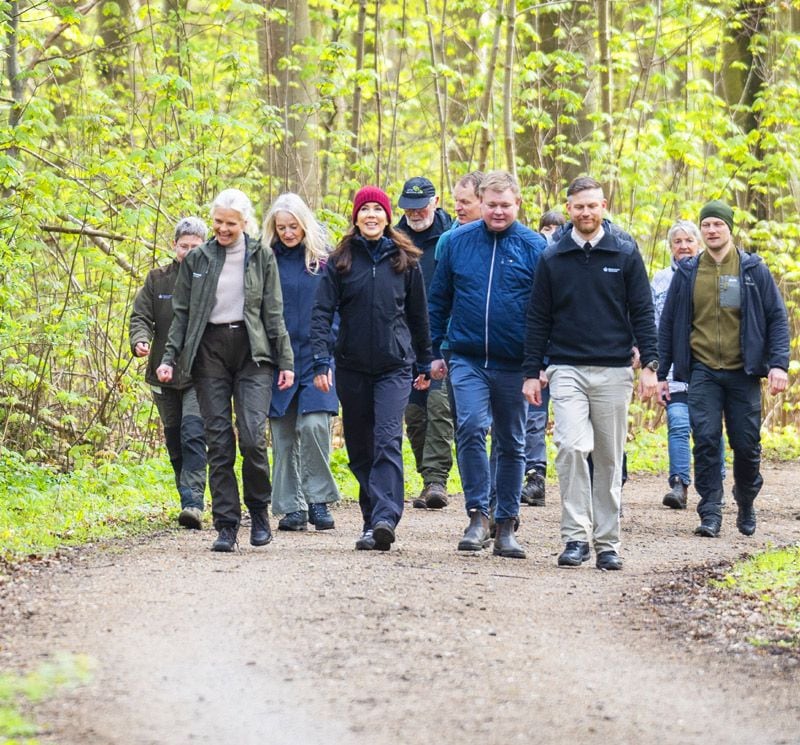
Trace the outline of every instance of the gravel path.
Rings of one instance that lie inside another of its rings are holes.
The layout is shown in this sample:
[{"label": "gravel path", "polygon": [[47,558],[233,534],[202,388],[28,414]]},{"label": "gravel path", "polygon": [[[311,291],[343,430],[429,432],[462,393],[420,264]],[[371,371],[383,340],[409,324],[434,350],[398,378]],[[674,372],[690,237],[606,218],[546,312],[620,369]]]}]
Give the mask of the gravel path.
[{"label": "gravel path", "polygon": [[0,587],[0,668],[28,670],[59,652],[89,655],[95,667],[91,683],[36,706],[32,713],[45,729],[39,741],[64,745],[181,745],[191,743],[274,745],[448,744],[460,742],[606,745],[610,743],[763,745],[800,743],[800,673],[796,658],[755,652],[740,641],[750,630],[725,627],[724,639],[698,638],[680,603],[656,607],[659,589],[686,575],[686,568],[736,557],[765,547],[800,542],[797,492],[800,464],[766,467],[756,537],[744,538],[734,529],[735,507],[729,502],[720,539],[693,537],[696,514],[662,509],[663,479],[635,476],[624,489],[623,572],[599,572],[592,562],[579,569],[557,569],[559,508],[555,487],[549,485],[546,508],[523,507],[520,540],[529,552],[525,561],[459,554],[454,548],[466,522],[460,500],[441,513],[408,509],[391,553],[353,551],[360,520],[354,505],[336,510],[337,530],[324,533],[279,534],[271,546],[254,550],[245,541],[235,556],[210,553],[211,533],[171,532],[140,541],[97,546],[44,566],[29,565]]}]

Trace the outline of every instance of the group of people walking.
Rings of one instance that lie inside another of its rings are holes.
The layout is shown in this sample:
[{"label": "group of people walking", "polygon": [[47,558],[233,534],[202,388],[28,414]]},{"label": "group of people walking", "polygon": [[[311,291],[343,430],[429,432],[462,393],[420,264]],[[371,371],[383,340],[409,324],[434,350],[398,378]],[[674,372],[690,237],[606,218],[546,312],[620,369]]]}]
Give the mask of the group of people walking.
[{"label": "group of people walking", "polygon": [[[675,223],[668,236],[675,260],[650,283],[635,240],[606,218],[603,186],[587,176],[574,180],[567,190],[566,213],[544,214],[537,233],[519,222],[520,186],[508,172],[470,173],[455,186],[456,221],[440,208],[433,183],[421,176],[407,180],[397,204],[405,213],[394,227],[390,196],[375,186],[362,187],[354,196],[350,227],[332,251],[309,207],[296,194],[282,194],[268,209],[259,240],[254,240],[253,207],[242,191],[225,189],[211,205],[212,239],[199,218],[186,218],[176,225],[173,264],[151,271],[135,302],[129,330],[132,352],[149,358],[146,376],[159,410],[181,500],[180,525],[201,528],[207,455],[216,551],[234,551],[242,517],[235,467],[238,438],[244,503],[250,514],[250,544],[261,547],[271,541],[269,502],[282,530],[333,529],[330,505],[340,498],[330,467],[331,418],[340,409],[350,468],[358,482],[363,525],[355,548],[387,551],[394,542],[405,504],[402,443],[404,421],[424,487],[413,506],[435,510],[445,506],[454,439],[468,522],[456,548],[518,559],[527,556],[516,537],[521,502],[545,504],[547,398],[553,404],[556,463],[562,506],[560,566],[581,566],[594,550],[598,569],[621,569],[619,526],[628,409],[638,365],[640,395],[666,404],[670,435],[670,487],[663,504],[685,509],[689,482],[688,421],[693,435],[700,536],[718,536],[722,522],[723,418],[731,447],[738,530],[749,536],[756,530],[754,500],[760,488],[760,377],[767,377],[773,395],[786,388],[789,342],[786,311],[774,281],[761,259],[732,246],[733,211],[721,202],[709,202],[700,213],[700,230],[688,220]],[[267,458],[266,423],[272,434],[273,482]]]}]

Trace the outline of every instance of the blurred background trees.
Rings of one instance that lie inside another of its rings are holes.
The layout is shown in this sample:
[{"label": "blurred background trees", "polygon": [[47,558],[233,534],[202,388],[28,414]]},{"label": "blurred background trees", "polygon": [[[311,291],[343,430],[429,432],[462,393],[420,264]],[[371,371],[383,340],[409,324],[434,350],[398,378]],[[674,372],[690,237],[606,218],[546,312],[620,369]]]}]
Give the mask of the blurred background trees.
[{"label": "blurred background trees", "polygon": [[[145,446],[154,441],[149,398],[128,349],[126,326],[133,295],[152,265],[167,260],[172,224],[184,214],[203,214],[217,190],[233,185],[244,190],[262,210],[280,192],[293,189],[310,201],[335,238],[345,226],[348,201],[358,185],[375,182],[395,197],[407,176],[425,174],[436,183],[448,208],[452,183],[471,169],[506,168],[515,172],[523,185],[525,218],[535,224],[541,211],[561,205],[568,181],[587,172],[606,183],[611,217],[636,236],[652,272],[666,264],[665,230],[678,217],[695,218],[703,201],[723,197],[737,207],[737,242],[763,256],[780,280],[790,313],[796,374],[800,264],[798,180],[800,149],[800,2],[796,0],[580,0],[569,2],[510,0],[256,0],[160,0],[0,0],[3,67],[0,102],[0,445],[64,464],[83,452]],[[767,402],[769,427],[796,426],[800,390],[794,373],[789,393]],[[639,411],[636,424],[648,427],[654,413]]]}]

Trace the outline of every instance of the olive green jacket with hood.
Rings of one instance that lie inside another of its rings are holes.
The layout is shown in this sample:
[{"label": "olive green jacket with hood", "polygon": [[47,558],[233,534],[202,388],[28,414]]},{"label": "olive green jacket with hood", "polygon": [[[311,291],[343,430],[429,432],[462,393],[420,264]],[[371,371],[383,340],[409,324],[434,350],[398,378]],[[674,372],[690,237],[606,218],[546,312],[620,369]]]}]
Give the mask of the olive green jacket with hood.
[{"label": "olive green jacket with hood", "polygon": [[[162,362],[190,373],[203,334],[205,330],[215,301],[217,285],[226,256],[226,249],[213,238],[187,254],[181,264],[172,298],[173,316]],[[289,336],[284,323],[282,294],[277,263],[271,250],[262,246],[260,242],[245,235],[244,319],[251,348],[251,356],[256,363],[274,365],[279,370],[293,370],[293,354]]]}]

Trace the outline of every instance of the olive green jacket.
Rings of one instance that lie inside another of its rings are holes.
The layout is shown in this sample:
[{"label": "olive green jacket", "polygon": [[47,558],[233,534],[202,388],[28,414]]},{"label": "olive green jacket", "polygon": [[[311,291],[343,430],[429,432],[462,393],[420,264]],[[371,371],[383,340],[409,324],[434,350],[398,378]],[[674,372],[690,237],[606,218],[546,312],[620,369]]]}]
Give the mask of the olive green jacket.
[{"label": "olive green jacket", "polygon": [[[173,315],[162,363],[177,367],[183,372],[190,372],[215,301],[217,285],[226,256],[226,250],[213,238],[187,255],[181,263],[172,299]],[[277,263],[272,250],[262,247],[260,242],[245,235],[246,244],[244,294],[244,318],[254,362],[274,365],[279,370],[293,370],[293,355],[289,336],[284,323],[282,294]]]}]

